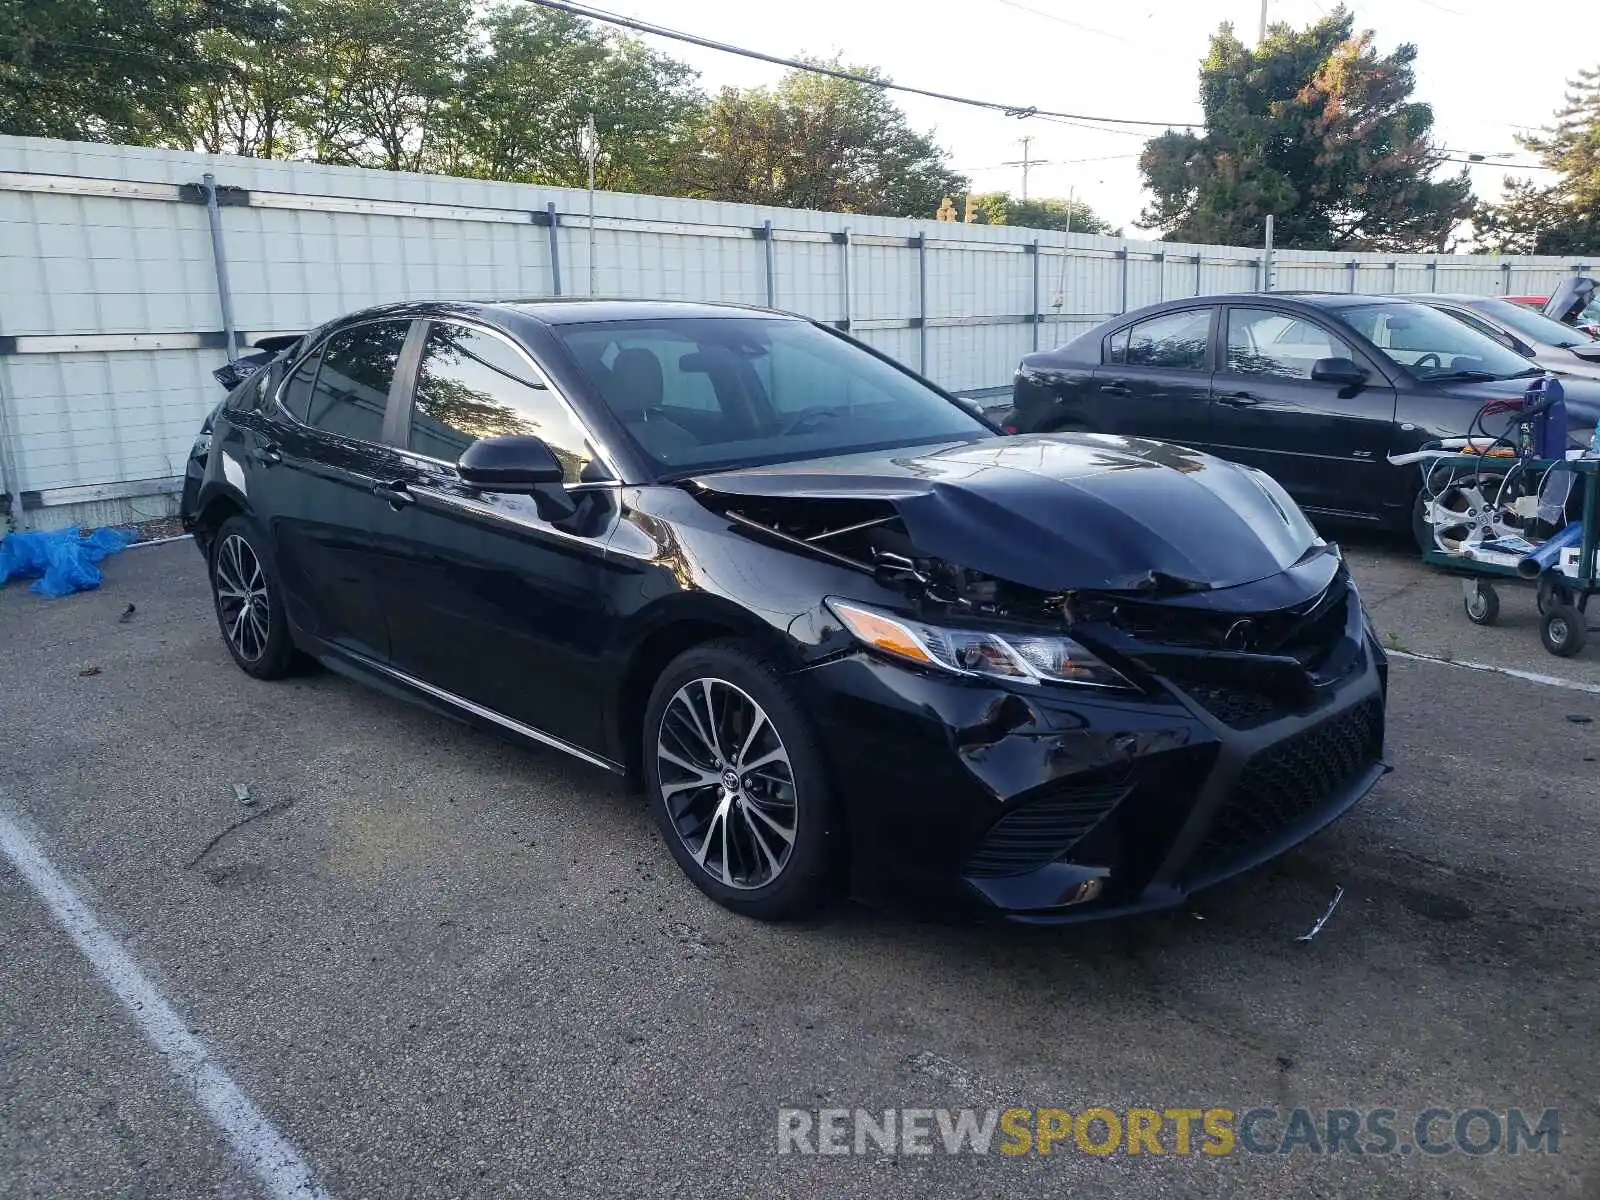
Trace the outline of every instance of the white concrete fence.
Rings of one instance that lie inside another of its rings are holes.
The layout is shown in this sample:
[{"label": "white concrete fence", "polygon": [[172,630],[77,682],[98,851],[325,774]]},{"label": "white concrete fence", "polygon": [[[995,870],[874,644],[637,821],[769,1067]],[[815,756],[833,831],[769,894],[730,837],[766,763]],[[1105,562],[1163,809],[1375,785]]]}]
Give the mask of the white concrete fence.
[{"label": "white concrete fence", "polygon": [[303,330],[349,310],[402,299],[549,297],[599,295],[732,301],[785,308],[843,327],[951,389],[969,393],[1004,389],[1021,354],[1061,342],[1113,315],[1167,298],[1262,288],[1376,292],[1542,293],[1587,264],[1569,259],[1296,252],[1138,241],[1013,228],[869,217],[613,193],[597,193],[592,231],[584,191],[83,143],[0,136],[0,506],[18,528],[118,522],[170,515],[193,433],[221,393],[209,371],[225,362],[229,326],[242,346],[265,334]]}]

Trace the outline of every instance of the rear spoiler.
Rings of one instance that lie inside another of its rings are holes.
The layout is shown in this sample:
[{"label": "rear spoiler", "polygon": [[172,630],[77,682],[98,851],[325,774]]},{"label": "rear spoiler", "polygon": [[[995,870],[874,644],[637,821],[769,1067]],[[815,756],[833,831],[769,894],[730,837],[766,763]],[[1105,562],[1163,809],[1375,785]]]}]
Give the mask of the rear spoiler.
[{"label": "rear spoiler", "polygon": [[213,376],[227,391],[231,391],[280,354],[298,343],[304,335],[296,333],[263,336],[252,343],[256,353],[241,355],[213,371]]}]

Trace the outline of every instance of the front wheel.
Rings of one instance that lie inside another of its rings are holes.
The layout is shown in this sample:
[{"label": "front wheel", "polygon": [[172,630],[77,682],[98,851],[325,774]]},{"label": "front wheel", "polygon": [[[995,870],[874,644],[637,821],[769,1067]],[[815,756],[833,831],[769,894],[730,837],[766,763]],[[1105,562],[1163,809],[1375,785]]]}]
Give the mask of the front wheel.
[{"label": "front wheel", "polygon": [[795,691],[774,662],[747,643],[720,640],[685,651],[666,668],[653,689],[644,724],[643,765],[649,802],[668,846],[683,871],[706,895],[736,913],[767,920],[794,918],[815,909],[834,895],[841,853],[831,783],[811,725]]}]

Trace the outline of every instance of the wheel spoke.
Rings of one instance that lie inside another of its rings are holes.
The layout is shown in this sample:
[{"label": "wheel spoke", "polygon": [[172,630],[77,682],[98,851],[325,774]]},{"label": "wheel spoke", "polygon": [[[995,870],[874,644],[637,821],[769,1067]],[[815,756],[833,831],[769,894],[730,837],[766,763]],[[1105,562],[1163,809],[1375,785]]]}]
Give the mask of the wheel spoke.
[{"label": "wheel spoke", "polygon": [[669,712],[680,709],[687,715],[689,725],[693,734],[699,741],[710,761],[715,762],[720,756],[698,713],[692,698],[681,693],[674,700]]},{"label": "wheel spoke", "polygon": [[741,806],[739,811],[750,841],[754,843],[766,861],[768,871],[775,875],[779,869],[779,861],[772,851],[758,827],[750,818],[750,806]]},{"label": "wheel spoke", "polygon": [[717,761],[722,761],[724,757],[719,737],[717,717],[711,689],[711,679],[701,681],[709,729],[709,744],[714,752]]},{"label": "wheel spoke", "polygon": [[684,770],[690,771],[700,779],[709,782],[715,782],[719,777],[715,774],[667,749],[665,745],[658,740],[658,757]]},{"label": "wheel spoke", "polygon": [[736,769],[743,771],[747,770],[746,758],[753,746],[758,735],[767,722],[764,713],[758,708],[754,708],[749,730],[738,752],[735,762]]},{"label": "wheel spoke", "polygon": [[788,761],[786,753],[781,744],[775,749],[751,762],[744,764],[741,769],[747,774],[757,772],[762,768],[772,764],[780,762],[787,766]]},{"label": "wheel spoke", "polygon": [[794,838],[794,832],[792,828],[781,825],[757,803],[747,803],[742,809],[747,816],[753,815],[764,825],[780,838],[787,845],[792,845]]}]

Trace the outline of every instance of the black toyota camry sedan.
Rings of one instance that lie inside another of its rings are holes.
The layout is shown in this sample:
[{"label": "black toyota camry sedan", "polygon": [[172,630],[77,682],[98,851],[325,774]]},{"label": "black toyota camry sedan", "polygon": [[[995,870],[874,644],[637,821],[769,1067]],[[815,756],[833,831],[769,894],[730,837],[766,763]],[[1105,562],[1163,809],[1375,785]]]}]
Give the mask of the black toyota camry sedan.
[{"label": "black toyota camry sedan", "polygon": [[1381,775],[1387,666],[1341,557],[1266,474],[1148,440],[1091,436],[1004,437],[932,384],[833,329],[766,311],[673,302],[418,303],[354,313],[274,349],[213,414],[193,450],[182,511],[208,564],[222,636],[243,671],[270,680],[310,658],[465,719],[640,780],[675,859],[699,888],[734,911],[771,919],[807,911],[841,887],[883,904],[1049,923],[1163,906],[1297,845],[1364,796]]},{"label": "black toyota camry sedan", "polygon": [[[1013,408],[1003,419],[1006,428],[1022,432],[1084,430],[1156,438],[1194,447],[1271,473],[1305,509],[1319,515],[1413,531],[1426,547],[1434,544],[1418,498],[1423,477],[1416,466],[1396,467],[1385,460],[1445,437],[1465,436],[1485,401],[1519,398],[1544,368],[1470,325],[1404,297],[1274,292],[1212,296],[1166,302],[1118,317],[1053,350],[1028,355],[1015,374]],[[1573,446],[1585,446],[1600,412],[1600,382],[1567,378],[1563,383]],[[1453,489],[1446,504],[1464,511],[1432,513],[1439,526],[1468,518],[1460,498],[1493,493],[1492,478],[1480,489]]]}]

